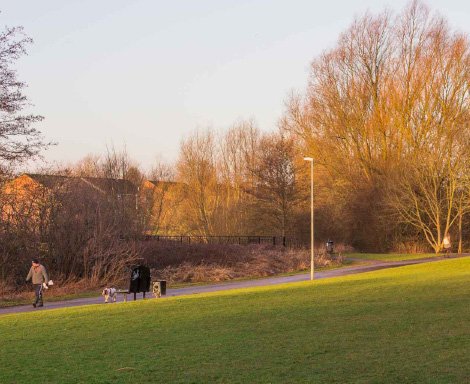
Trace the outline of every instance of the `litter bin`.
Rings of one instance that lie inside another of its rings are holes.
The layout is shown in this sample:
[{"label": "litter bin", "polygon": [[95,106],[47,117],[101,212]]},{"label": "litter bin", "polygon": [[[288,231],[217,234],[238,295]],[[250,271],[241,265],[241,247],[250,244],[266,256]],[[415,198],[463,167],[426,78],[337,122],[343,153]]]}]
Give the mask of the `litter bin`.
[{"label": "litter bin", "polygon": [[145,293],[150,291],[150,269],[145,266],[140,265],[133,268],[131,274],[129,290],[129,293],[134,293],[134,300],[136,300],[136,294],[142,292],[145,299]]},{"label": "litter bin", "polygon": [[334,245],[333,241],[329,240],[326,243],[326,251],[328,254],[332,254],[334,251]]}]

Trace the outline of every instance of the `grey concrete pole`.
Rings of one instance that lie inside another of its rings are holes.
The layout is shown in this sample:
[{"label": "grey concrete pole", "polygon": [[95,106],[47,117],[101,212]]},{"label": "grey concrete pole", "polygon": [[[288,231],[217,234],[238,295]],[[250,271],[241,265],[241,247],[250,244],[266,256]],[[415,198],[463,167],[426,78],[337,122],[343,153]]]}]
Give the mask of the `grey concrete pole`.
[{"label": "grey concrete pole", "polygon": [[313,196],[314,188],[313,176],[314,166],[314,159],[311,157],[304,157],[304,161],[309,161],[311,164],[311,170],[310,174],[311,184],[311,235],[311,258],[310,263],[311,261],[310,281],[314,279],[314,200]]},{"label": "grey concrete pole", "polygon": [[311,271],[310,276],[311,280],[315,279],[314,278],[314,200],[313,196],[314,189],[313,176],[313,172],[314,162],[312,158],[311,165]]}]

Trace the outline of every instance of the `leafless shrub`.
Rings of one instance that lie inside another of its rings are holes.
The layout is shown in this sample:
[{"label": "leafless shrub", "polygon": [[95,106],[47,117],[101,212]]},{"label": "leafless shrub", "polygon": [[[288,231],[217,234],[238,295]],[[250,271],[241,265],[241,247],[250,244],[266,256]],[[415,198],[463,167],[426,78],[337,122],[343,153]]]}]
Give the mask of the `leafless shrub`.
[{"label": "leafless shrub", "polygon": [[141,259],[139,256],[139,245],[135,242],[123,241],[118,238],[115,233],[109,231],[102,235],[93,237],[87,243],[83,252],[85,273],[84,277],[93,287],[103,281],[111,282],[118,281],[129,269],[133,265],[137,264]]},{"label": "leafless shrub", "polygon": [[397,243],[395,251],[399,253],[406,253],[413,254],[424,253],[429,252],[429,245],[425,244],[422,243],[424,242],[416,241],[405,241]]}]

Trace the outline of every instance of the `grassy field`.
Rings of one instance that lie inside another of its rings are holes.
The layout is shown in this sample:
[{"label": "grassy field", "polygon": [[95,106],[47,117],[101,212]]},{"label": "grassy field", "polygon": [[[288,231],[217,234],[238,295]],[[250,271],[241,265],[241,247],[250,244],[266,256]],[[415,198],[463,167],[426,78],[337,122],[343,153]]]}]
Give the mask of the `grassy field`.
[{"label": "grassy field", "polygon": [[364,253],[349,253],[344,255],[348,258],[352,258],[364,260],[392,261],[402,261],[420,259],[437,257],[442,256],[442,254],[428,253],[416,254],[400,254],[394,253],[386,254]]},{"label": "grassy field", "polygon": [[110,305],[100,305],[4,316],[0,316],[0,383],[127,383],[146,382],[179,383],[468,383],[470,379],[470,257],[336,278],[279,286]]}]

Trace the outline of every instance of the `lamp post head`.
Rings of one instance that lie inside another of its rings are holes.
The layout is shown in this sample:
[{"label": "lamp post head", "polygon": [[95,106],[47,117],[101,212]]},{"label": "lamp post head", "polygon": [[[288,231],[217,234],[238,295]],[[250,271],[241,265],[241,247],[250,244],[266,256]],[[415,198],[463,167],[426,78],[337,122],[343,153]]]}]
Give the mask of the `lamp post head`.
[{"label": "lamp post head", "polygon": [[306,162],[307,161],[313,162],[315,160],[311,157],[305,157],[303,158]]}]

